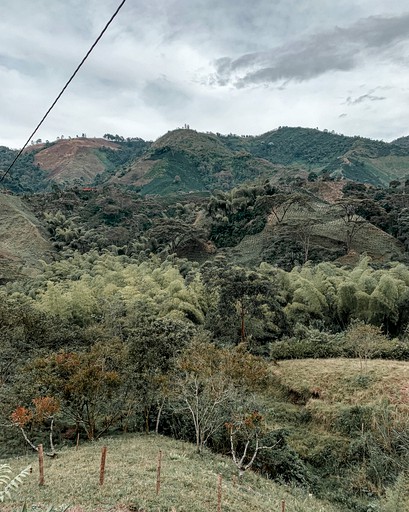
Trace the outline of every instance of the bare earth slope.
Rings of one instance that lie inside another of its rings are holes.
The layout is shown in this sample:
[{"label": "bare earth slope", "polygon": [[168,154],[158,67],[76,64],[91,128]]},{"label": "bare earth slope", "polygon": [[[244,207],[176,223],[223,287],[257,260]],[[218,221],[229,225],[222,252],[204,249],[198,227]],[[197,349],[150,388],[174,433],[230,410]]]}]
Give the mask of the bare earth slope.
[{"label": "bare earth slope", "polygon": [[[113,142],[100,138],[77,138],[60,140],[50,146],[40,150],[35,156],[35,163],[42,169],[50,172],[50,178],[57,182],[68,182],[72,183],[75,179],[83,179],[87,182],[92,181],[97,174],[105,171],[107,166],[102,153],[97,151],[104,147],[114,149],[118,149],[119,145]],[[38,149],[38,146],[33,146],[33,149]]]}]

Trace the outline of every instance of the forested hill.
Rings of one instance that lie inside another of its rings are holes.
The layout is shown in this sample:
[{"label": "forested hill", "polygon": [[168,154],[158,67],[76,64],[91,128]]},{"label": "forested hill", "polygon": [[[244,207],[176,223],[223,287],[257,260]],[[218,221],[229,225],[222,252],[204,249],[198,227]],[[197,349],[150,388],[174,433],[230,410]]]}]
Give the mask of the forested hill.
[{"label": "forested hill", "polygon": [[254,156],[247,151],[238,151],[230,149],[225,143],[224,138],[208,133],[201,133],[188,129],[180,129],[168,133],[157,140],[142,157],[133,162],[126,173],[121,172],[113,181],[128,185],[133,185],[141,188],[143,193],[155,193],[163,194],[175,192],[184,192],[220,189],[228,190],[241,183],[270,178],[277,173],[277,167],[266,160]]},{"label": "forested hill", "polygon": [[[26,193],[50,190],[53,182],[62,188],[73,186],[96,186],[108,183],[117,183],[139,190],[144,194],[164,194],[195,191],[228,190],[242,183],[249,183],[269,179],[275,181],[309,176],[312,181],[317,176],[330,180],[343,178],[377,186],[388,186],[391,181],[405,181],[409,176],[409,148],[405,136],[391,143],[358,137],[349,137],[331,132],[314,129],[282,127],[259,136],[245,136],[202,133],[189,129],[178,129],[167,133],[153,143],[137,138],[125,138],[121,136],[106,134],[103,139],[92,139],[84,137],[61,139],[53,142],[35,143],[26,150],[2,185],[15,193]],[[0,170],[5,170],[17,152],[0,147]]]},{"label": "forested hill", "polygon": [[357,136],[350,137],[335,133],[316,129],[283,127],[256,137],[246,137],[226,136],[225,141],[229,147],[237,149],[241,148],[258,157],[264,158],[274,164],[280,164],[286,166],[297,166],[304,171],[313,172],[335,178],[342,177],[356,181],[378,185],[387,185],[391,180],[404,178],[409,175],[408,169],[409,147],[401,142],[388,143],[369,139]]}]

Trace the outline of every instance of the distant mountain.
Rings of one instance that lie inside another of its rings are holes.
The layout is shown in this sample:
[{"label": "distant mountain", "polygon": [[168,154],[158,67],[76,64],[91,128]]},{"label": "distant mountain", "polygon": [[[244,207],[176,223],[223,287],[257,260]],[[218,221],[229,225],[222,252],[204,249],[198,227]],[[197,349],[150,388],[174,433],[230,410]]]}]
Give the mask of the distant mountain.
[{"label": "distant mountain", "polygon": [[79,181],[89,184],[93,181],[96,175],[104,172],[111,166],[102,149],[108,148],[112,150],[119,150],[119,145],[113,142],[103,139],[77,138],[75,139],[63,139],[49,145],[45,144],[32,146],[27,150],[35,152],[34,160],[35,164],[48,173],[48,177],[58,183],[72,184]]},{"label": "distant mountain", "polygon": [[[203,133],[188,129],[178,129],[167,133],[152,143],[139,138],[125,139],[119,136],[107,135],[103,138],[91,139],[83,137],[72,139],[63,139],[50,143],[33,145],[26,149],[2,185],[16,193],[38,192],[51,189],[52,183],[57,183],[60,187],[81,186],[96,186],[108,183],[115,183],[130,186],[144,194],[188,193],[193,191],[228,190],[242,183],[268,179],[274,182],[290,182],[297,176],[332,180],[345,179],[380,186],[388,186],[391,181],[398,180],[403,181],[409,178],[409,137],[403,137],[391,143],[363,138],[358,136],[350,137],[316,129],[282,127],[258,136],[244,136]],[[0,147],[0,171],[5,170],[16,155],[16,151]]]},{"label": "distant mountain", "polygon": [[[62,139],[52,142],[33,144],[25,149],[2,184],[6,189],[16,193],[38,192],[51,189],[53,182],[61,187],[80,186],[92,186],[106,182],[114,172],[139,156],[149,147],[150,143],[139,138],[125,139],[116,135],[116,140],[109,140],[105,138],[90,138],[82,137]],[[0,170],[5,172],[17,154],[16,150],[0,147]]]},{"label": "distant mountain", "polygon": [[179,129],[167,133],[155,142],[144,155],[134,161],[126,172],[117,173],[110,181],[140,187],[143,193],[149,194],[156,193],[162,194],[181,191],[185,192],[218,189],[230,189],[240,183],[273,176],[279,168],[263,158],[254,157],[249,151],[232,149],[227,146],[222,138],[210,133],[202,133],[187,129]]},{"label": "distant mountain", "polygon": [[349,137],[331,132],[315,129],[283,127],[259,136],[244,136],[201,133],[191,130],[181,129],[169,132],[154,143],[146,153],[129,165],[127,172],[122,170],[111,179],[115,182],[140,187],[143,193],[158,193],[162,194],[170,192],[213,189],[229,189],[243,182],[249,182],[267,178],[274,181],[291,179],[298,175],[305,177],[309,174],[313,173],[326,179],[346,179],[378,186],[388,186],[391,181],[406,179],[409,175],[409,145],[404,144],[403,139],[394,144],[358,137]]},{"label": "distant mountain", "polygon": [[404,148],[409,148],[409,136],[404,136],[402,137],[401,137],[392,141],[392,145],[393,144],[400,146]]},{"label": "distant mountain", "polygon": [[373,140],[361,137],[350,137],[326,131],[315,129],[283,127],[256,137],[244,137],[230,136],[224,137],[226,145],[233,149],[243,149],[255,156],[263,158],[274,164],[298,166],[302,170],[336,178],[344,178],[364,183],[386,186],[393,180],[409,177],[409,143],[405,144],[403,138],[391,143]]}]

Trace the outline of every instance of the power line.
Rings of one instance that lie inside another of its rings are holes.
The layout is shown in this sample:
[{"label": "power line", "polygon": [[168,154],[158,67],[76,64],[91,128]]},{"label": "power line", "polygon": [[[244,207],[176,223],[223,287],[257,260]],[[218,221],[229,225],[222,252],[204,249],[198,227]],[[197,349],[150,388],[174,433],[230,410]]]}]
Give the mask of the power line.
[{"label": "power line", "polygon": [[89,56],[104,34],[127,0],[122,0],[122,1],[101,32],[71,76],[65,85],[45,114],[32,133],[29,137],[24,145],[12,162],[8,168],[0,179],[0,184],[10,171],[29,143],[32,139],[35,134],[43,123],[49,114],[61,97],[67,88]]}]

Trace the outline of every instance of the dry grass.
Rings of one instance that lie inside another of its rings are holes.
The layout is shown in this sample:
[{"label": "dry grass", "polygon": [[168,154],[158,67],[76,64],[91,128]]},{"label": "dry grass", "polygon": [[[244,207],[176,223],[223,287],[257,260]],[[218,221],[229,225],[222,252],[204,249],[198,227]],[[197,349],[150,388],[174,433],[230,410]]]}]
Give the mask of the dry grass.
[{"label": "dry grass", "polygon": [[[45,461],[45,487],[38,487],[37,460],[32,456],[33,473],[29,479],[22,484],[12,503],[3,505],[2,512],[19,510],[26,499],[30,510],[42,511],[52,504],[57,507],[68,503],[71,512],[110,511],[132,512],[149,511],[205,512],[217,509],[217,476],[222,474],[223,482],[222,511],[227,512],[281,511],[281,499],[286,499],[288,512],[336,512],[336,507],[318,501],[304,492],[291,490],[251,473],[246,474],[241,483],[237,483],[234,468],[230,459],[205,453],[201,456],[196,454],[192,445],[157,436],[128,436],[106,439],[101,442],[83,445],[77,452],[74,448],[62,450],[58,458]],[[99,464],[103,442],[108,448],[105,481],[103,486],[99,486]],[[156,497],[156,467],[159,448],[163,451],[162,481],[160,494]],[[7,461],[15,472],[29,463],[30,459],[26,457]]]},{"label": "dry grass", "polygon": [[329,404],[342,403],[353,405],[374,403],[380,400],[388,400],[393,403],[399,403],[402,398],[402,390],[407,384],[409,377],[409,363],[400,361],[372,360],[364,361],[362,371],[360,359],[309,359],[280,361],[280,366],[274,370],[284,385],[298,391],[307,389],[311,391],[315,390],[319,392],[320,399]]}]

